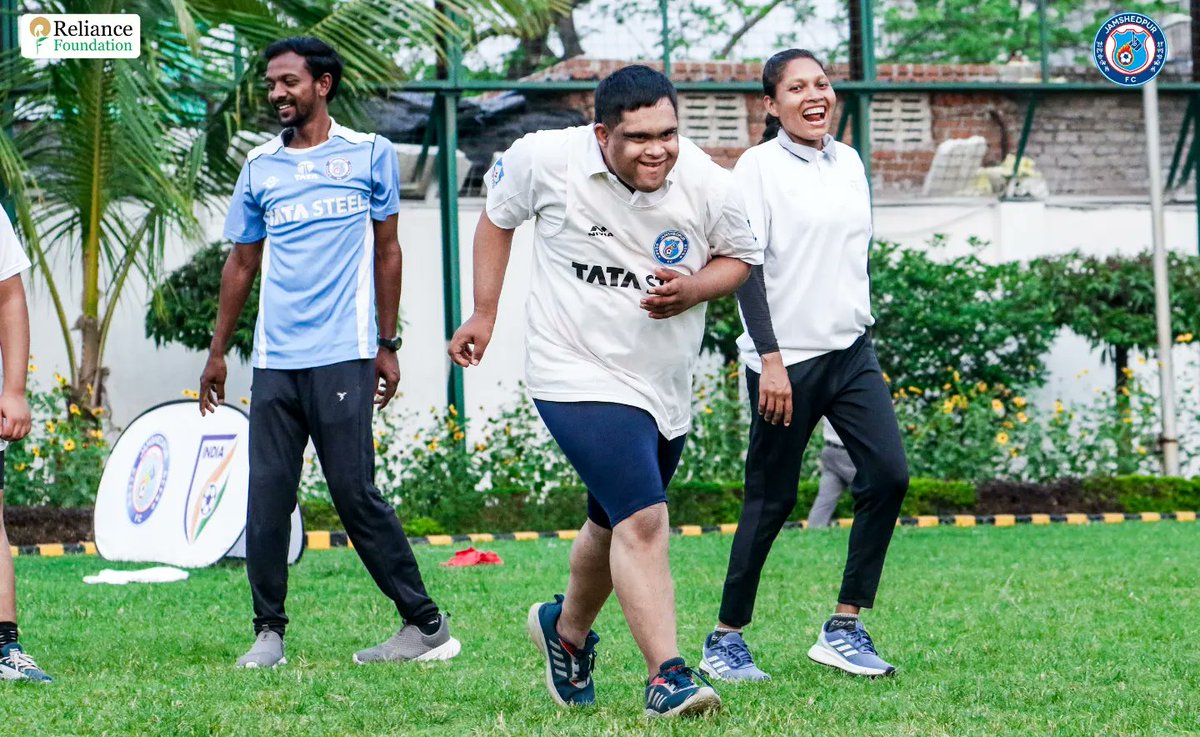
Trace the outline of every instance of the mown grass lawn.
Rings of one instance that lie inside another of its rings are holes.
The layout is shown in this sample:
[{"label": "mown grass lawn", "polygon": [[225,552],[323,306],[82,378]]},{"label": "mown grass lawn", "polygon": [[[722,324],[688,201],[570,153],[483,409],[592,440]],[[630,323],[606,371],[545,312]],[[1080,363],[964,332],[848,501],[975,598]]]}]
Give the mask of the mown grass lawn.
[{"label": "mown grass lawn", "polygon": [[[310,551],[292,571],[287,666],[271,672],[234,670],[232,663],[250,642],[248,585],[238,564],[197,571],[183,584],[117,587],[87,586],[80,579],[106,565],[96,558],[17,559],[22,628],[27,647],[58,680],[52,687],[0,682],[0,730],[9,735],[586,735],[647,734],[732,735],[1139,735],[1200,733],[1200,525],[1162,522],[1114,525],[898,530],[876,610],[865,617],[883,654],[901,668],[897,678],[874,681],[856,679],[810,663],[804,654],[834,601],[847,539],[846,530],[784,532],[769,562],[749,639],[761,666],[776,677],[769,684],[721,687],[725,712],[708,720],[649,724],[641,718],[643,666],[614,599],[601,617],[597,709],[567,712],[554,707],[544,691],[542,669],[523,628],[527,607],[563,588],[569,542],[553,540],[489,544],[506,560],[504,567],[442,569],[451,549],[422,547],[418,552],[431,592],[449,612],[465,652],[453,662],[427,665],[354,666],[352,651],[389,635],[398,620],[350,550]],[[672,551],[684,652],[693,663],[716,614],[731,537],[674,538]]]}]

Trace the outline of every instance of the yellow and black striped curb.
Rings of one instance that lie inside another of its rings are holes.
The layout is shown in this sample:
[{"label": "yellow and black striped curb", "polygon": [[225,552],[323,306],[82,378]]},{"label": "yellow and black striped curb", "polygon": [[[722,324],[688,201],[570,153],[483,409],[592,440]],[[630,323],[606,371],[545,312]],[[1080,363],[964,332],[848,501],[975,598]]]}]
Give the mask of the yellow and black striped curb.
[{"label": "yellow and black striped curb", "polygon": [[[1120,525],[1124,522],[1157,522],[1168,520],[1179,522],[1196,522],[1195,511],[1171,511],[1161,514],[1156,511],[1143,511],[1139,513],[1114,512],[1105,514],[1019,515],[961,515],[902,517],[896,521],[896,527],[1014,527],[1020,525]],[[497,540],[574,540],[579,531],[575,529],[557,529],[549,532],[484,532],[461,535],[425,535],[407,540],[414,545],[456,545],[464,543],[492,543]],[[96,556],[96,543],[47,544],[45,545],[11,545],[12,556],[39,556],[46,558],[75,555]],[[346,533],[323,531],[305,532],[307,550],[329,550],[335,547],[354,547]],[[694,538],[709,534],[731,535],[738,530],[737,522],[726,525],[687,525],[671,528],[671,534]],[[808,522],[786,522],[785,529],[805,529]],[[850,527],[854,521],[849,516],[836,521],[837,527]]]},{"label": "yellow and black striped curb", "polygon": [[[1040,525],[1063,524],[1071,525],[1106,524],[1119,524],[1127,522],[1157,522],[1166,520],[1197,522],[1197,511],[1180,511],[1171,513],[1092,513],[998,515],[959,515],[903,517],[897,520],[897,526],[924,528],[937,527],[972,527],[981,526],[1010,527],[1020,525]],[[408,538],[412,545],[448,546],[465,543],[483,543],[497,541],[527,541],[543,539],[573,540],[579,530],[537,531],[418,536]],[[70,544],[47,544],[10,547],[13,556],[59,557],[65,555],[96,555],[96,547],[92,541]],[[306,547],[312,551],[353,546],[346,533],[339,531],[310,531],[306,533]],[[687,525],[670,528],[673,535],[690,537],[712,534],[733,534],[738,527],[735,523],[707,526]],[[803,529],[808,526],[803,520],[785,523],[785,529]],[[837,526],[845,528],[852,526],[853,518],[841,518],[835,521]]]},{"label": "yellow and black striped curb", "polygon": [[14,557],[19,556],[59,557],[66,555],[96,555],[96,547],[94,542],[82,542],[66,544],[46,544],[19,546],[10,546],[11,553]]},{"label": "yellow and black striped curb", "polygon": [[[1165,520],[1193,522],[1198,519],[1195,511],[1180,511],[1172,513],[1112,513],[1090,514],[1079,513],[1059,514],[989,515],[959,515],[903,517],[897,520],[897,526],[925,528],[934,527],[970,527],[983,526],[1010,527],[1018,525],[1047,525],[1054,524],[1085,525],[1094,523],[1115,524],[1127,522],[1157,522]],[[577,535],[578,529],[535,532],[483,533],[410,537],[410,544],[417,545],[448,546],[457,544],[513,540],[525,541],[543,539],[573,540]],[[316,550],[353,546],[344,532],[313,531],[306,533],[308,548]],[[733,534],[738,527],[736,523],[706,526],[686,525],[671,528],[671,534],[689,537],[711,534]],[[804,521],[785,522],[784,529],[806,529],[808,524]],[[852,525],[853,518],[841,518],[836,521],[837,526],[847,528]]]}]

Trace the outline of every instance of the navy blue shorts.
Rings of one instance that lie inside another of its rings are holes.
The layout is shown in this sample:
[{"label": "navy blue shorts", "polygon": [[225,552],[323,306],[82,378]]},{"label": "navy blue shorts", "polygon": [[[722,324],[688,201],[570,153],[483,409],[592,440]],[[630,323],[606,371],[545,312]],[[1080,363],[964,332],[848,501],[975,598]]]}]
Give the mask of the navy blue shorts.
[{"label": "navy blue shorts", "polygon": [[605,402],[560,402],[535,400],[535,405],[549,431],[574,467],[588,490],[588,518],[597,525],[608,530],[642,509],[667,501],[665,490],[677,467],[687,435],[668,440],[660,434],[654,419],[647,411],[631,406]]}]

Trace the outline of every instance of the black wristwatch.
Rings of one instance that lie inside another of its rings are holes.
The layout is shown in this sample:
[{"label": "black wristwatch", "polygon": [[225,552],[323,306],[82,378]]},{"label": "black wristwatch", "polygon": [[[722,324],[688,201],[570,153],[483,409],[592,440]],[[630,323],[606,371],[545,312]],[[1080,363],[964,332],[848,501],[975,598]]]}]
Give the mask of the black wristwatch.
[{"label": "black wristwatch", "polygon": [[402,344],[402,337],[398,336],[391,338],[384,338],[381,336],[377,339],[378,346],[394,353],[398,351]]}]

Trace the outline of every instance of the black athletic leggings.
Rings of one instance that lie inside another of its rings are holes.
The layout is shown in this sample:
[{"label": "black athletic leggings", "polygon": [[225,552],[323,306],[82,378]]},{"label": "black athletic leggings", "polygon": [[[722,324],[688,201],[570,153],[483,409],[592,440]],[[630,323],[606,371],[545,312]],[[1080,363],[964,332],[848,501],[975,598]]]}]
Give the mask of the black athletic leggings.
[{"label": "black athletic leggings", "polygon": [[866,608],[872,607],[899,510],[908,487],[908,468],[890,395],[868,335],[864,335],[848,348],[786,367],[792,387],[793,415],[790,427],[768,424],[758,412],[759,373],[746,371],[752,417],[746,465],[743,509],[733,542],[719,619],[728,626],[742,627],[751,621],[761,573],[775,538],[795,507],[802,455],[818,421],[825,415],[843,440],[857,471],[851,490],[854,501],[854,516],[839,602]]}]

